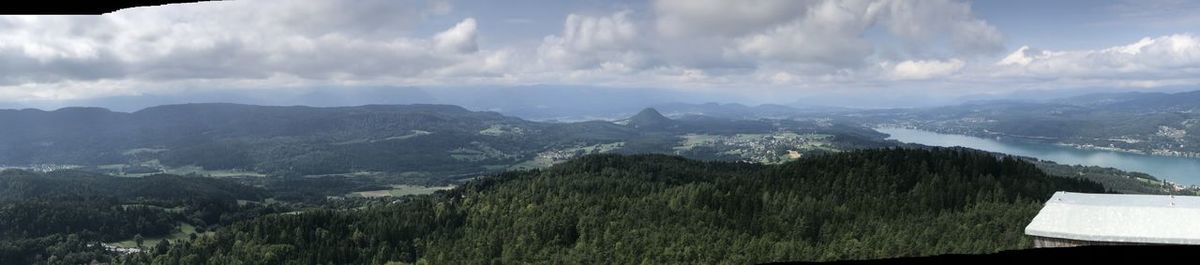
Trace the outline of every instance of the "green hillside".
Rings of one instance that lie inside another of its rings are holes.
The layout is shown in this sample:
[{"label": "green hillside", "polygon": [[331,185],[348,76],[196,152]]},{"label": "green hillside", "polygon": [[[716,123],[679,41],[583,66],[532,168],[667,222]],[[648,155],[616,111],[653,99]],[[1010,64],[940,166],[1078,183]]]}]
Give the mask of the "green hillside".
[{"label": "green hillside", "polygon": [[208,237],[155,249],[150,254],[126,256],[122,262],[133,264],[384,264],[389,262],[427,264],[741,264],[775,261],[856,259],[958,253],[983,253],[1027,247],[1032,243],[1020,231],[1054,191],[1104,192],[1099,184],[1083,180],[1047,176],[1031,164],[1017,159],[968,150],[939,148],[928,150],[898,149],[867,150],[814,156],[779,165],[724,162],[705,162],[664,155],[590,155],[543,170],[512,172],[475,180],[449,191],[369,206],[358,210],[324,210],[293,215],[273,215],[229,226]]},{"label": "green hillside", "polygon": [[209,229],[273,212],[280,211],[263,205],[241,203],[265,198],[266,191],[221,179],[167,175],[155,175],[142,178],[123,178],[78,171],[61,171],[42,173],[13,170],[0,171],[0,260],[0,264],[84,264],[94,260],[104,262],[113,255],[100,242],[133,241],[138,238],[150,239],[171,236],[183,230]]}]

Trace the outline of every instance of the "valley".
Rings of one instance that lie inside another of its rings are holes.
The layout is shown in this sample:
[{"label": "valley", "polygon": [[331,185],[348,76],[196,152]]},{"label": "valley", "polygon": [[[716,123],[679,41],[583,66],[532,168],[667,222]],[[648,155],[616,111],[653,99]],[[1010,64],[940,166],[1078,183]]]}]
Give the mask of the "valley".
[{"label": "valley", "polygon": [[763,0],[490,1],[486,0],[320,1],[242,0],[234,1],[94,1],[21,5],[0,15],[0,265],[118,265],[793,264],[1045,263],[1057,260],[1188,263],[1200,250],[1200,62],[1200,1],[1181,1]]},{"label": "valley", "polygon": [[1123,152],[1147,155],[1200,158],[1200,139],[1193,131],[1200,127],[1200,91],[1193,92],[1097,94],[1039,101],[985,101],[952,106],[908,110],[868,111],[856,114],[855,119],[881,127],[911,128],[942,133],[1062,145],[1080,149]]},{"label": "valley", "polygon": [[[534,122],[490,112],[476,112],[449,105],[377,105],[331,108],[257,106],[229,104],[185,104],[154,107],[128,114],[93,108],[73,108],[54,111],[20,110],[0,111],[0,122],[13,125],[0,129],[0,154],[22,153],[27,155],[0,157],[0,164],[23,165],[15,168],[70,168],[131,177],[162,173],[222,177],[255,176],[310,176],[370,173],[413,183],[436,182],[450,183],[460,179],[512,169],[543,168],[581,155],[599,153],[671,153],[711,159],[741,159],[778,162],[789,148],[798,153],[824,152],[849,149],[882,137],[868,128],[851,125],[791,120],[745,120],[709,117],[667,118],[651,108],[624,120],[563,123]],[[725,141],[699,147],[685,139],[702,135],[746,141],[757,136],[757,143]],[[799,134],[821,134],[831,136],[800,141]],[[770,155],[760,156],[764,148],[774,149]],[[773,144],[768,138],[792,142]],[[68,119],[81,122],[59,123]],[[709,153],[724,154],[712,158]]]},{"label": "valley", "polygon": [[[1082,150],[1064,146],[1058,146],[1050,144],[1019,141],[1004,141],[959,135],[943,134],[917,130],[893,128],[878,128],[877,130],[892,135],[888,138],[903,142],[934,146],[949,147],[958,146],[1031,158],[1044,167],[1074,166],[1093,167],[1109,167],[1138,173],[1128,173],[1120,175],[1127,179],[1142,181],[1162,188],[1156,190],[1193,193],[1200,190],[1195,172],[1200,172],[1200,159],[1129,154],[1119,152]],[[1047,171],[1061,171],[1066,169],[1052,170],[1047,167]]]},{"label": "valley", "polygon": [[[774,215],[769,209],[781,207],[749,197],[730,197],[734,192],[785,199],[814,207],[839,207],[836,198],[861,198],[863,194],[905,191],[895,194],[921,203],[958,209],[939,214],[946,221],[991,216],[1011,221],[995,224],[1006,229],[990,236],[1008,238],[1005,242],[981,243],[968,236],[974,247],[945,249],[954,253],[980,253],[1027,246],[1008,225],[1029,214],[1030,199],[992,190],[962,190],[926,173],[913,173],[915,179],[879,182],[872,178],[891,175],[873,171],[909,167],[895,157],[927,156],[973,157],[972,160],[1000,161],[1005,167],[1015,166],[1023,173],[1011,177],[1081,189],[1146,194],[1196,194],[1197,190],[1143,174],[1096,166],[1085,161],[1050,159],[1066,164],[1005,154],[1030,155],[1019,150],[995,149],[987,145],[915,141],[901,131],[866,126],[883,123],[841,112],[785,119],[749,118],[748,120],[685,114],[669,118],[651,107],[623,120],[558,123],[532,121],[443,105],[359,106],[346,108],[264,107],[214,104],[163,106],[133,113],[89,110],[90,115],[112,115],[116,119],[156,117],[164,121],[206,112],[201,122],[147,126],[133,131],[179,131],[179,136],[129,139],[91,136],[94,142],[70,149],[53,143],[74,140],[70,133],[33,133],[46,124],[27,123],[0,138],[10,150],[25,150],[37,155],[4,162],[39,162],[0,173],[0,184],[42,179],[64,182],[61,176],[80,176],[95,181],[87,186],[114,186],[114,183],[157,183],[172,178],[178,190],[133,190],[137,196],[74,191],[83,187],[7,184],[14,200],[0,203],[0,210],[25,210],[32,198],[50,198],[36,207],[111,209],[83,214],[116,220],[134,217],[145,224],[124,230],[80,231],[73,227],[50,228],[16,227],[22,232],[0,238],[0,260],[34,260],[44,255],[75,255],[74,258],[110,260],[119,264],[188,258],[166,253],[210,252],[243,235],[250,226],[288,230],[287,221],[354,222],[356,225],[377,226],[388,222],[404,222],[420,233],[397,237],[356,235],[355,230],[323,239],[344,240],[345,234],[365,240],[372,237],[364,248],[401,246],[423,237],[432,252],[369,252],[355,255],[298,241],[260,241],[245,247],[282,255],[299,253],[274,248],[277,243],[344,258],[347,263],[367,260],[475,262],[477,258],[520,260],[494,253],[472,253],[465,261],[434,253],[445,249],[462,248],[460,240],[495,240],[450,235],[465,233],[516,233],[525,222],[551,228],[519,251],[562,251],[556,244],[620,240],[599,230],[601,222],[583,228],[584,217],[560,212],[555,217],[529,217],[520,221],[504,219],[511,228],[478,227],[472,216],[487,216],[503,209],[516,216],[573,200],[576,196],[556,193],[600,192],[595,199],[617,196],[614,184],[631,181],[600,173],[606,170],[630,170],[617,176],[639,176],[629,185],[655,187],[638,194],[648,200],[676,198],[662,201],[664,209],[627,204],[624,200],[596,201],[556,210],[670,212],[679,207],[698,207],[694,218],[708,218],[715,227],[675,224],[674,233],[704,238],[695,233],[699,229],[722,231],[736,240],[773,243],[796,256],[776,256],[787,261],[880,257],[898,253],[851,253],[839,246],[856,243],[841,239],[830,220],[786,220],[787,216],[835,216],[840,214],[809,209],[805,214]],[[715,219],[713,210],[755,209],[742,215],[779,221],[779,224]],[[817,185],[803,195],[750,188],[771,183],[780,185]],[[762,235],[773,227],[804,226],[800,241],[785,241],[781,230]],[[683,170],[643,172],[638,167],[670,167],[685,165],[714,169],[705,173]],[[177,196],[217,196],[220,208],[174,199]],[[847,218],[875,230],[910,222]],[[490,185],[511,185],[512,196],[491,199]],[[211,258],[245,259],[256,254],[229,250]],[[582,174],[591,180],[575,183],[552,180],[565,175]],[[804,180],[806,175],[857,179],[854,182]],[[62,118],[80,110],[30,113]],[[748,238],[728,225],[757,227]],[[641,221],[620,224],[622,230],[646,228]],[[389,221],[378,223],[357,218],[385,214]],[[579,259],[596,259],[592,250],[576,250]],[[654,254],[661,263],[674,260],[670,251]],[[753,258],[726,257],[738,261],[767,261],[770,254]],[[102,131],[117,129],[94,123],[81,129]],[[897,243],[929,236],[912,231]],[[998,153],[929,146],[964,146]],[[477,200],[493,200],[487,208],[474,208]],[[897,220],[927,217],[881,214]],[[880,211],[870,204],[854,206],[861,211]],[[671,177],[679,174],[710,176],[697,179]],[[56,237],[79,237],[65,246]],[[946,188],[955,195],[927,193]],[[46,252],[37,248],[53,246],[60,252]],[[826,168],[830,163],[846,163],[845,167]],[[213,182],[219,188],[206,188],[199,183]],[[511,197],[550,191],[536,197]],[[428,208],[431,203],[456,209]],[[787,174],[776,170],[803,167]],[[409,220],[394,215],[418,214]],[[44,214],[13,212],[11,216]],[[308,240],[288,237],[267,240]],[[662,240],[658,244],[685,244]],[[89,200],[103,198],[99,206]],[[716,176],[747,180],[722,180]],[[727,258],[706,257],[713,262]],[[582,205],[606,205],[593,209]],[[303,130],[282,130],[278,128],[304,128]]]},{"label": "valley", "polygon": [[[853,151],[804,158],[776,165],[694,160],[662,155],[589,155],[537,171],[517,171],[476,179],[453,189],[384,204],[367,204],[362,209],[338,211],[320,210],[288,215],[271,215],[229,226],[189,244],[174,244],[151,252],[121,256],[116,262],[155,264],[189,263],[200,256],[208,260],[249,260],[256,264],[286,264],[318,259],[347,264],[374,263],[456,264],[549,262],[558,263],[676,263],[694,261],[709,263],[757,263],[777,261],[819,261],[953,253],[984,253],[1029,247],[1020,232],[1024,219],[1037,212],[1038,203],[1055,190],[1099,192],[1104,188],[1096,182],[1045,175],[1033,165],[1008,156],[1000,159],[986,152],[945,149],[914,149]],[[963,172],[949,176],[932,172]]]}]

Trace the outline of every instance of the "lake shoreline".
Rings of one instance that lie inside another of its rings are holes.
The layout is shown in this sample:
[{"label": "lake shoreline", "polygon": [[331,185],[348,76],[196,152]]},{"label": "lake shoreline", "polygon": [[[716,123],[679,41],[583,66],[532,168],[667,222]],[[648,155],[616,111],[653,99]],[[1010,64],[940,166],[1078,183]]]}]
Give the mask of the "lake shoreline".
[{"label": "lake shoreline", "polygon": [[912,126],[884,125],[872,128],[877,130],[882,129],[898,129],[917,130],[942,134],[958,135],[983,138],[988,139],[994,138],[1001,141],[1017,141],[1025,143],[1042,144],[1050,144],[1073,148],[1081,150],[1118,152],[1142,155],[1168,157],[1191,158],[1200,158],[1200,152],[1190,152],[1165,149],[1156,149],[1150,150],[1118,148],[1098,146],[1090,144],[1079,144],[1063,142],[1064,138],[1059,138],[1040,136],[1030,136],[1009,134],[985,130],[981,133],[976,131],[955,132]]},{"label": "lake shoreline", "polygon": [[1193,189],[1200,188],[1200,177],[1193,172],[1200,172],[1200,159],[1184,157],[1174,157],[1105,150],[1089,150],[1040,141],[1028,141],[1014,140],[1010,137],[990,138],[959,134],[950,134],[918,129],[897,127],[881,127],[874,128],[875,130],[889,135],[887,139],[907,143],[944,147],[957,146],[987,151],[1034,158],[1066,165],[1074,165],[1108,167],[1128,172],[1144,173],[1179,189]]}]

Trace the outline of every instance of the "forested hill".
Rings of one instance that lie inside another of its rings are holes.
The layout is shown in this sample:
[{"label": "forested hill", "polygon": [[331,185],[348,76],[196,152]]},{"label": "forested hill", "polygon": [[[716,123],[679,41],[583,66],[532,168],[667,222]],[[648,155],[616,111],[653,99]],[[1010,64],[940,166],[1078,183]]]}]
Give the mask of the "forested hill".
[{"label": "forested hill", "polygon": [[1099,184],[1082,180],[1046,176],[1033,165],[1017,159],[968,150],[935,148],[930,150],[900,149],[865,150],[810,157],[779,165],[721,162],[704,162],[663,155],[591,155],[543,170],[506,173],[473,181],[453,190],[349,211],[319,211],[293,215],[276,215],[231,225],[210,236],[122,259],[126,264],[382,264],[390,262],[425,264],[745,264],[774,261],[837,260],[957,253],[984,253],[1031,246],[1022,229],[1054,191],[1103,192]]},{"label": "forested hill", "polygon": [[260,189],[239,184],[231,181],[212,178],[190,177],[163,174],[137,178],[122,178],[86,172],[63,170],[45,173],[40,173],[17,170],[0,170],[0,201],[61,200],[84,200],[106,198],[121,200],[188,201],[219,200],[223,201],[256,200],[266,197],[266,192]]},{"label": "forested hill", "polygon": [[86,264],[93,261],[106,262],[114,254],[98,243],[147,238],[163,238],[178,232],[184,227],[200,231],[278,211],[270,208],[243,202],[264,199],[267,195],[266,191],[227,180],[195,176],[191,177],[161,174],[139,178],[126,178],[76,171],[58,171],[43,173],[14,170],[0,170],[0,264]]},{"label": "forested hill", "polygon": [[[324,167],[334,171],[344,169],[337,153],[344,149],[354,149],[364,153],[378,151],[362,145],[408,150],[423,151],[421,144],[400,141],[407,138],[426,137],[429,145],[461,137],[469,144],[471,135],[498,123],[525,128],[533,123],[489,112],[475,112],[449,105],[371,105],[354,107],[322,108],[291,106],[264,106],[213,103],[158,106],[131,113],[113,112],[98,108],[67,108],[54,111],[28,110],[0,110],[0,122],[6,125],[0,128],[0,164],[15,165],[44,163],[90,165],[116,164],[153,159],[171,166],[196,165],[213,169],[259,169],[267,171],[295,167]],[[313,165],[314,161],[324,161],[334,165]],[[502,148],[502,140],[489,141]],[[394,156],[412,155],[402,152]]]}]

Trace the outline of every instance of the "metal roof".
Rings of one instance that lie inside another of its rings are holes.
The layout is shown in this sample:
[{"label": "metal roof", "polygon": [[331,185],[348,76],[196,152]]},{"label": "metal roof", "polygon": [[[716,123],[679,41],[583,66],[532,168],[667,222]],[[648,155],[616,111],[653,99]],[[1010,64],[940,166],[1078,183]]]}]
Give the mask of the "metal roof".
[{"label": "metal roof", "polygon": [[1194,196],[1107,194],[1097,194],[1062,192],[1057,192],[1046,203],[1038,214],[1025,229],[1026,235],[1088,241],[1200,245],[1200,197]]}]

